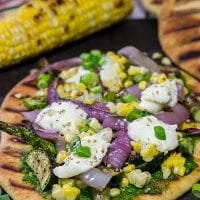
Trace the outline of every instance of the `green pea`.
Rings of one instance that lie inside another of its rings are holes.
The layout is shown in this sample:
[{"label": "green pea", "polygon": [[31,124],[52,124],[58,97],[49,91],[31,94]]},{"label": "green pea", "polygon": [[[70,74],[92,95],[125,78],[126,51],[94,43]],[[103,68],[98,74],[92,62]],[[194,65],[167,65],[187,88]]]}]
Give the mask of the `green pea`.
[{"label": "green pea", "polygon": [[166,140],[166,136],[165,129],[161,126],[155,126],[154,129],[155,135],[157,139],[162,140]]},{"label": "green pea", "polygon": [[102,92],[102,88],[99,86],[98,86],[91,88],[91,90],[90,91],[95,94],[98,94]]},{"label": "green pea", "polygon": [[134,101],[137,101],[137,99],[134,95],[130,94],[128,94],[124,96],[123,95],[122,100],[126,103],[130,103]]},{"label": "green pea", "polygon": [[81,75],[81,80],[80,81],[86,85],[90,87],[94,87],[99,81],[99,79],[98,75],[94,72],[90,72],[86,74],[82,76]]},{"label": "green pea", "polygon": [[47,88],[51,83],[53,79],[53,76],[51,74],[41,73],[38,78],[37,81],[37,87],[40,89]]},{"label": "green pea", "polygon": [[128,115],[126,117],[127,121],[132,122],[132,121],[137,119],[143,117],[143,111],[140,110],[135,108],[135,109],[128,113]]}]

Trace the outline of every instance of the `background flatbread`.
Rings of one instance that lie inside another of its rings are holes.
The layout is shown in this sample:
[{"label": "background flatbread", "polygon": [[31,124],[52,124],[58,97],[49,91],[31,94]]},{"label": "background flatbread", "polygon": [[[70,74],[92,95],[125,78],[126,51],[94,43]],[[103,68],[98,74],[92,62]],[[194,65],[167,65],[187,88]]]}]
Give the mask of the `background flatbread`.
[{"label": "background flatbread", "polygon": [[159,17],[162,5],[162,4],[164,0],[141,0],[142,3],[144,7],[148,12],[157,17]]},{"label": "background flatbread", "polygon": [[161,14],[159,20],[159,37],[161,45],[166,54],[178,65],[183,69],[191,74],[200,80],[200,0],[165,0],[162,9]]},{"label": "background flatbread", "polygon": [[[21,158],[22,154],[30,148],[30,146],[25,144],[25,142],[20,138],[6,134],[7,133],[1,133],[0,154],[0,184],[6,191],[14,200],[41,200],[43,199],[33,187],[32,185],[23,182],[22,179],[24,175],[21,170]],[[19,124],[17,123],[23,123],[23,118],[19,112],[25,109],[21,102],[21,100],[16,98],[14,94],[20,94],[23,96],[31,96],[35,94],[36,88],[31,84],[26,85],[26,78],[12,89],[6,97],[4,101],[0,110],[0,120],[11,123]]]},{"label": "background flatbread", "polygon": [[[26,145],[23,140],[17,137],[3,133],[1,134],[0,153],[0,184],[6,191],[14,200],[41,200],[43,199],[35,190],[31,185],[26,183],[22,182],[23,174],[21,171],[21,163],[20,159],[23,153],[28,150],[31,146]],[[16,94],[20,94],[22,96],[35,96],[36,88],[34,83],[27,82],[29,76],[19,83],[9,92],[4,101],[0,110],[0,120],[2,120],[10,123],[19,124],[23,123],[24,118],[22,116],[19,112],[25,109],[22,104],[20,99],[16,98]],[[147,195],[136,197],[135,196],[134,200],[169,200],[176,199],[190,189],[192,185],[200,180],[200,167],[199,167],[189,175],[172,182],[169,187],[163,194],[159,195]],[[200,85],[200,82],[197,81],[190,76],[188,76],[190,85],[193,88],[192,84],[194,84],[198,93],[200,93],[200,87],[196,87],[196,85]],[[196,149],[195,158],[196,162],[200,165],[200,142],[199,142]]]}]

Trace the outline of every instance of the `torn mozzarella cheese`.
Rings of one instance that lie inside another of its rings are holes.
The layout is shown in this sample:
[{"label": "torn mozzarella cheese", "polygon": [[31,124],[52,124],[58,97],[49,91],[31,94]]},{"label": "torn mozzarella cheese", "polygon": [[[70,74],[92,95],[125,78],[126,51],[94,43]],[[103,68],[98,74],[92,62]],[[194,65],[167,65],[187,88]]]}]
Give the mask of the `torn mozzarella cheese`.
[{"label": "torn mozzarella cheese", "polygon": [[[140,141],[145,144],[155,144],[160,152],[163,152],[173,150],[178,146],[178,136],[176,131],[177,125],[172,125],[166,124],[159,120],[153,116],[145,116],[147,117],[140,118],[128,124],[128,134],[130,138],[134,141]],[[155,126],[161,126],[165,131],[166,138],[165,140],[161,140],[156,137],[154,129]]]},{"label": "torn mozzarella cheese", "polygon": [[101,68],[100,73],[100,77],[102,82],[105,87],[109,89],[109,91],[116,92],[117,92],[121,89],[122,85],[122,82],[119,73],[117,73],[117,68],[119,67],[119,63],[114,61],[108,57],[105,57],[105,63]]},{"label": "torn mozzarella cheese", "polygon": [[72,152],[70,154],[66,159],[64,164],[61,166],[57,167],[53,169],[53,172],[57,177],[62,178],[67,178],[75,176],[87,171],[99,165],[106,154],[112,138],[112,130],[109,128],[105,128],[96,134],[92,136],[88,136],[84,137],[81,141],[82,146],[87,146],[90,148],[91,152],[91,157],[87,158],[81,157],[79,157]]},{"label": "torn mozzarella cheese", "polygon": [[168,107],[172,107],[176,104],[178,100],[177,97],[177,88],[176,83],[177,82],[168,80],[161,84],[154,84],[152,85],[142,92],[141,101],[141,102],[139,105],[141,109],[152,113],[156,113],[160,111],[165,107],[168,106]]},{"label": "torn mozzarella cheese", "polygon": [[49,106],[45,108],[40,112],[35,120],[36,123],[43,128],[49,130],[57,131],[61,134],[72,133],[78,133],[78,128],[81,126],[85,125],[86,121],[87,115],[84,111],[75,104],[68,102],[61,101],[59,102],[55,102],[53,103]]}]

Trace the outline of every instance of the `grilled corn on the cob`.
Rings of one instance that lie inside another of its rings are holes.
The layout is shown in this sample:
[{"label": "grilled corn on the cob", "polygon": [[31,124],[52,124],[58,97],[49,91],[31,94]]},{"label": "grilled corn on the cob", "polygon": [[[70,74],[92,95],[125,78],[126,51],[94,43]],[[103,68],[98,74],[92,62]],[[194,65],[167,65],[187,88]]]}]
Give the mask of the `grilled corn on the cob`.
[{"label": "grilled corn on the cob", "polygon": [[0,20],[0,68],[17,63],[26,58],[34,56],[40,53],[62,45],[69,41],[76,40],[84,36],[92,33],[110,25],[122,19],[131,11],[133,4],[133,0],[89,0],[86,1],[82,0],[33,0],[27,4],[20,7]]}]

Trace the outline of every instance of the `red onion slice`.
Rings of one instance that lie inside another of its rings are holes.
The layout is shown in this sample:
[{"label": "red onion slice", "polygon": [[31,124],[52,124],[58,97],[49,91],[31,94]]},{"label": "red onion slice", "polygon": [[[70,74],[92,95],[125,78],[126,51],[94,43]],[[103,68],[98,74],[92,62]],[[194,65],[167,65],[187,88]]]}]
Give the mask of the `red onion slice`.
[{"label": "red onion slice", "polygon": [[122,55],[126,57],[132,62],[140,66],[143,66],[149,69],[149,71],[153,73],[154,72],[160,72],[160,68],[153,60],[146,56],[139,50],[136,48],[132,46],[128,46],[123,48],[119,50],[118,49],[118,54]]},{"label": "red onion slice", "polygon": [[49,104],[54,103],[52,102],[57,102],[61,99],[60,98],[57,93],[56,89],[59,81],[58,82],[58,78],[56,78],[53,83],[49,86],[47,93],[47,97]]},{"label": "red onion slice", "polygon": [[163,112],[156,114],[156,118],[164,122],[165,123],[173,125],[174,124],[180,124],[182,123],[188,119],[189,119],[189,113],[186,108],[182,105],[181,104],[177,104],[172,108],[172,112]]},{"label": "red onion slice", "polygon": [[31,122],[34,122],[37,117],[39,113],[39,111],[35,110],[32,111],[22,112],[21,113],[22,115]]},{"label": "red onion slice", "polygon": [[49,72],[56,70],[60,70],[67,69],[80,65],[81,61],[82,60],[78,57],[73,57],[75,58],[71,58],[63,60],[50,64],[42,69],[40,71],[33,74],[29,76],[30,77],[26,80],[29,82],[32,81],[36,79],[40,73]]},{"label": "red onion slice", "polygon": [[83,183],[84,182],[87,185],[101,191],[105,188],[110,181],[112,177],[112,175],[111,174],[100,171],[99,169],[94,168],[86,172],[81,174],[80,176],[79,174],[79,177]]},{"label": "red onion slice", "polygon": [[106,156],[105,156],[103,160],[105,164],[111,164],[113,168],[121,169],[126,161],[131,151],[131,141],[127,134],[127,132],[121,130],[116,133],[117,137],[111,144],[108,150],[108,152]]},{"label": "red onion slice", "polygon": [[112,129],[113,130],[119,131],[120,130],[127,130],[127,121],[125,119],[117,117],[107,115],[103,120],[103,127],[106,128],[108,127]]}]

